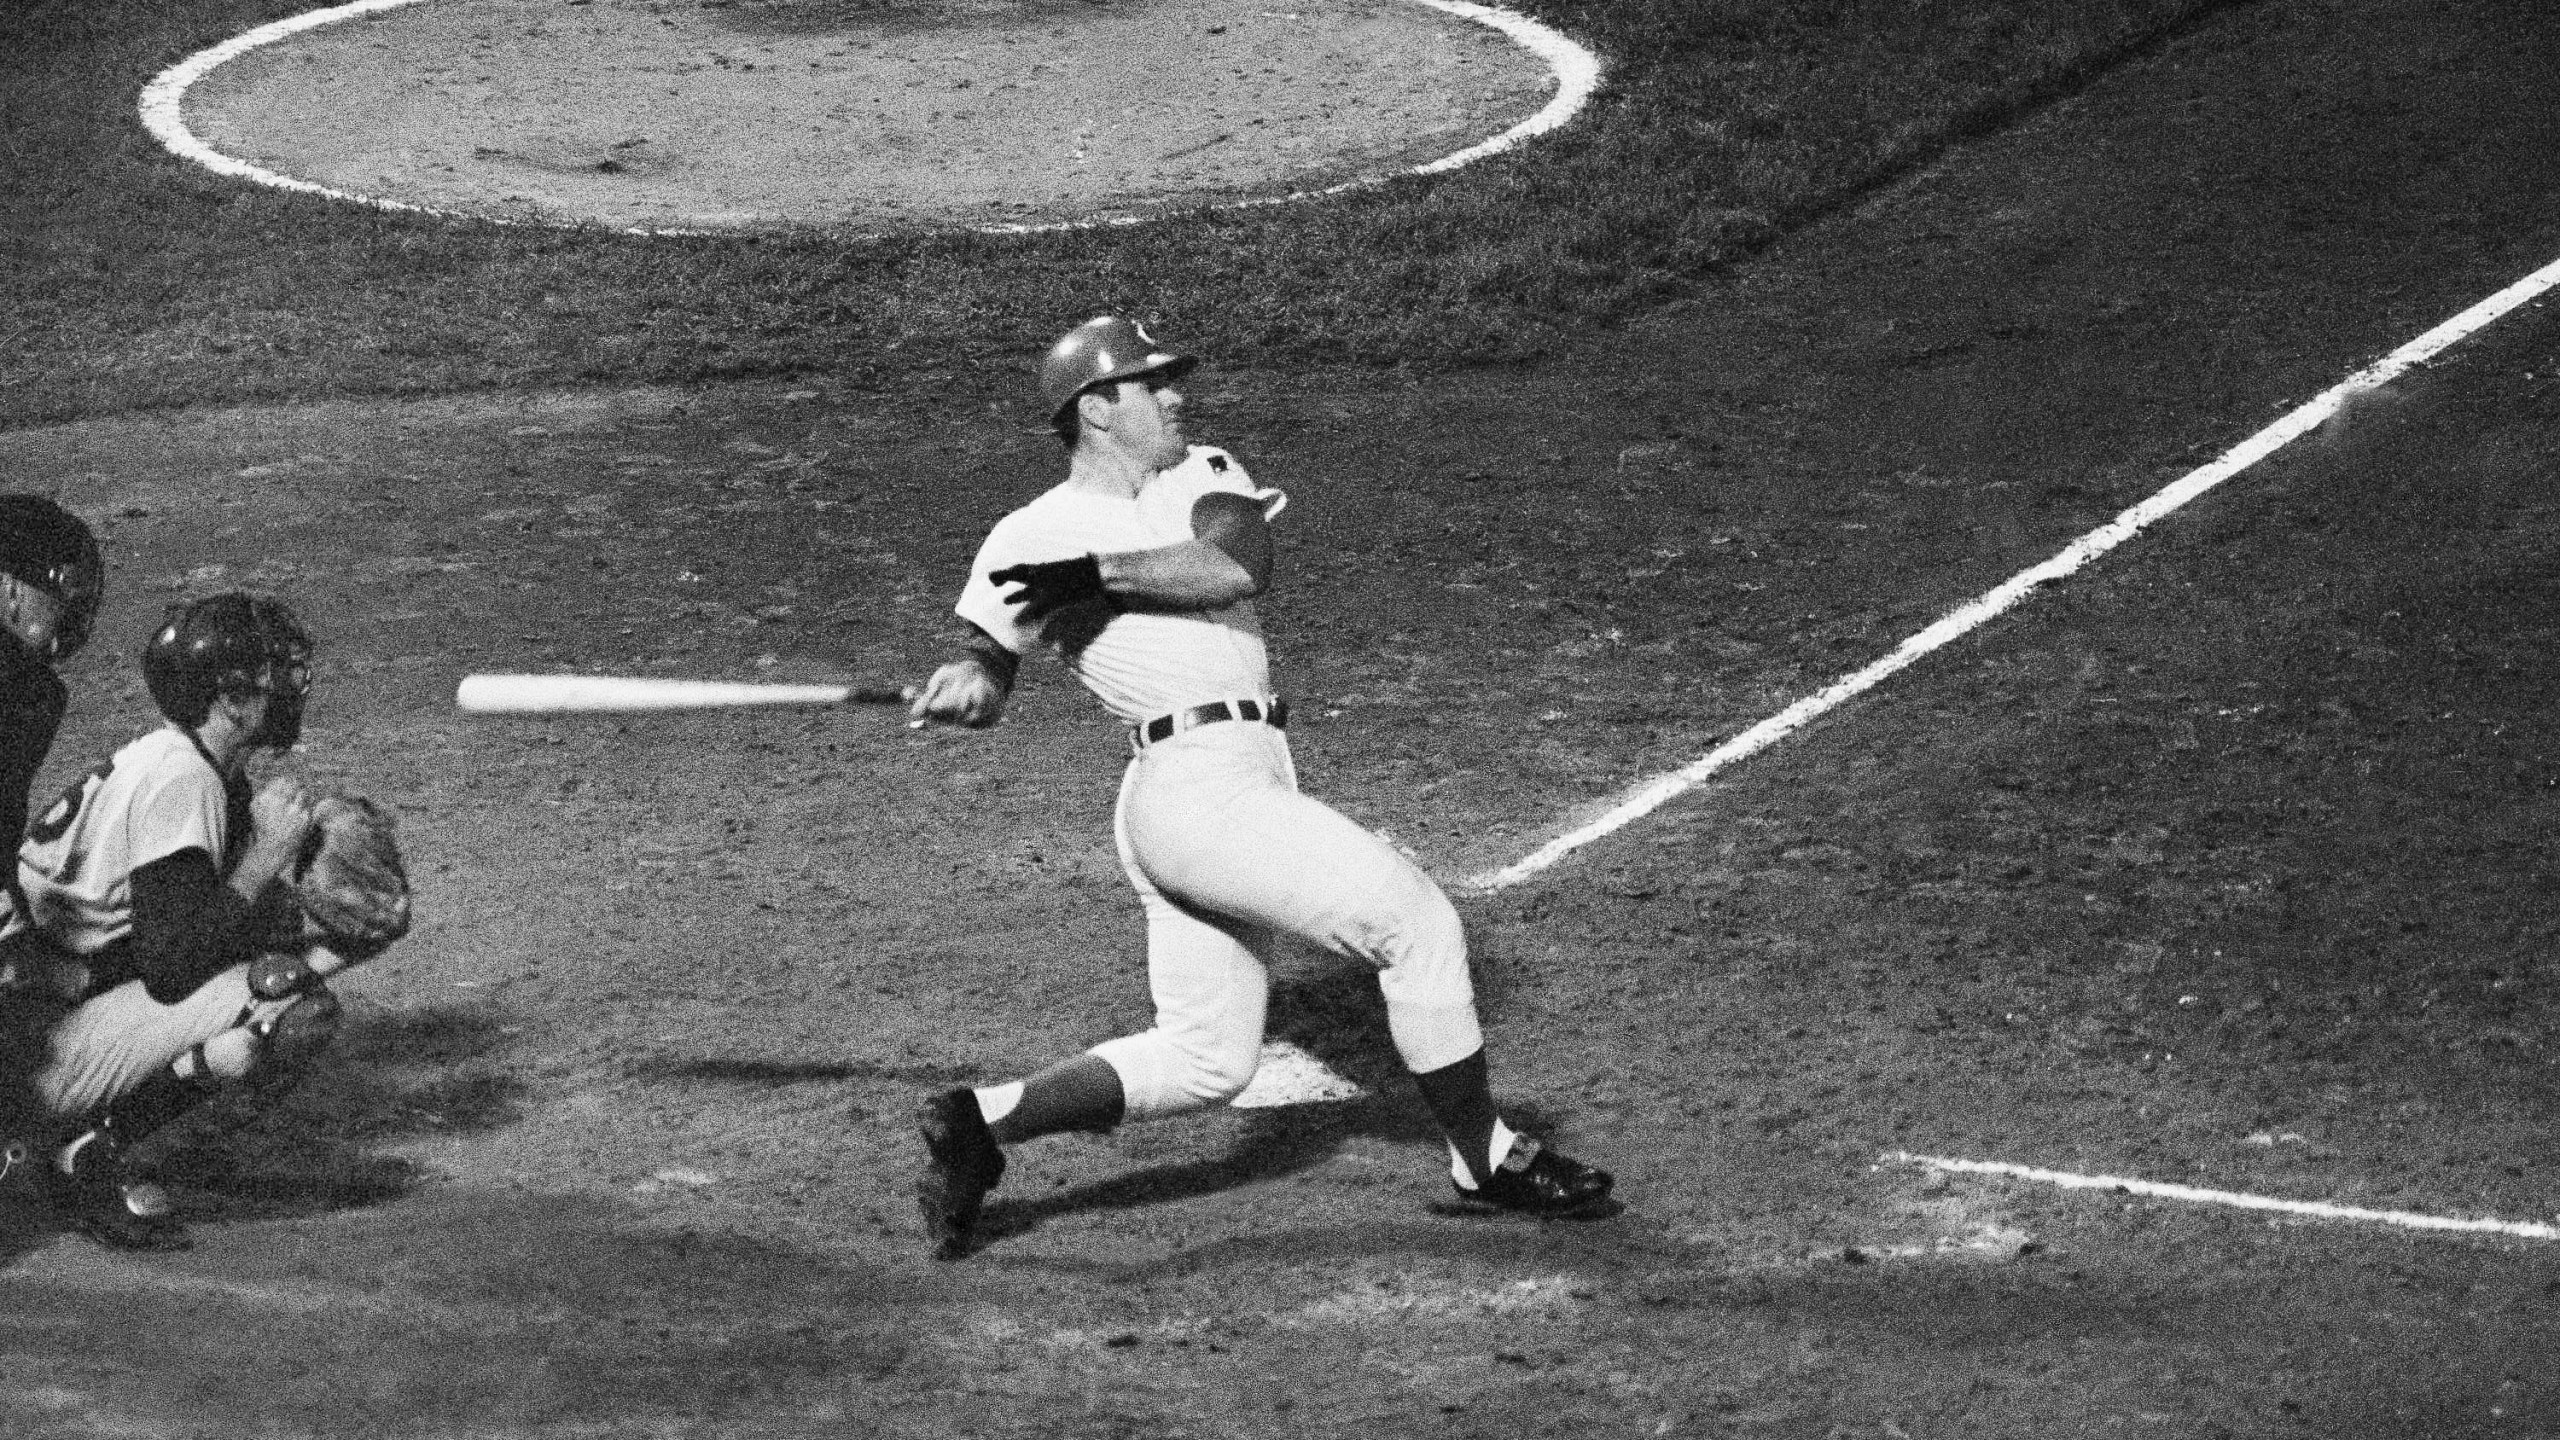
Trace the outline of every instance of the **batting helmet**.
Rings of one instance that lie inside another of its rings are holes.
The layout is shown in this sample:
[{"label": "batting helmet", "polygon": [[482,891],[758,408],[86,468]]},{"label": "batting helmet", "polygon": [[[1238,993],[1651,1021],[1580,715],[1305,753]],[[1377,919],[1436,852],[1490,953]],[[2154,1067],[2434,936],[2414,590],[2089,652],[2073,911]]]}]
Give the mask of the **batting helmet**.
[{"label": "batting helmet", "polygon": [[1071,330],[1051,347],[1041,364],[1039,378],[1041,394],[1053,423],[1080,394],[1098,385],[1155,373],[1175,378],[1197,367],[1197,358],[1163,351],[1139,323],[1122,317],[1099,316]]},{"label": "batting helmet", "polygon": [[80,649],[90,634],[103,591],[103,563],[100,548],[88,525],[53,501],[30,495],[0,495],[0,572],[51,597],[61,609],[48,648],[51,659],[64,659]]},{"label": "batting helmet", "polygon": [[234,590],[172,607],[144,650],[142,666],[147,689],[163,716],[185,727],[201,726],[218,696],[267,689],[277,698],[259,742],[287,748],[298,738],[303,698],[308,688],[312,641],[288,608],[271,598]]}]

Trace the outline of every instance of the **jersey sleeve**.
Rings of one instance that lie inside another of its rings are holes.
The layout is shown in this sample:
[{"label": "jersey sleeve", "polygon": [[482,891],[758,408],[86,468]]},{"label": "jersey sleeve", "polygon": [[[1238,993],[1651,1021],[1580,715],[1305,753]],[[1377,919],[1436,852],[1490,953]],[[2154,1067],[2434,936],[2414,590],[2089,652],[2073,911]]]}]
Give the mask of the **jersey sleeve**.
[{"label": "jersey sleeve", "polygon": [[1024,553],[1026,528],[1017,521],[1018,512],[998,522],[982,542],[954,608],[960,618],[976,626],[1016,655],[1027,654],[1039,644],[1039,630],[1019,623],[1020,607],[1005,603],[1002,590],[987,578],[991,572],[1018,563],[1066,558],[1055,554],[1036,556]]},{"label": "jersey sleeve", "polygon": [[220,871],[228,865],[228,819],[226,797],[219,777],[208,769],[191,766],[145,777],[133,793],[126,817],[129,872],[193,848],[202,850]]},{"label": "jersey sleeve", "polygon": [[1184,503],[1185,511],[1201,497],[1211,493],[1235,493],[1254,500],[1261,505],[1265,521],[1273,520],[1286,508],[1288,498],[1284,491],[1258,484],[1232,455],[1216,447],[1194,447],[1190,463],[1183,467],[1190,484]]}]

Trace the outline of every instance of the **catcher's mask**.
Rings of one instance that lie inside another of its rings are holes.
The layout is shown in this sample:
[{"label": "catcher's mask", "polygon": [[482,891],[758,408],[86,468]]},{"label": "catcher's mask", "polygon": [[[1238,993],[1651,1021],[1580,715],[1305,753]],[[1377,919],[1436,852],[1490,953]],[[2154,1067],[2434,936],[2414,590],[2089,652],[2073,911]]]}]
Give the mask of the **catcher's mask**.
[{"label": "catcher's mask", "polygon": [[149,693],[165,718],[191,729],[203,724],[218,696],[262,693],[269,699],[250,743],[285,750],[299,739],[304,703],[309,687],[312,641],[289,609],[273,598],[234,591],[171,607],[143,653],[143,672]]},{"label": "catcher's mask", "polygon": [[57,662],[77,653],[90,635],[103,591],[103,563],[99,545],[87,524],[51,500],[29,495],[0,495],[0,572],[54,600],[59,612],[42,653]]},{"label": "catcher's mask", "polygon": [[1162,350],[1139,323],[1122,317],[1100,316],[1077,327],[1057,341],[1042,360],[1039,379],[1041,396],[1055,425],[1079,395],[1099,385],[1153,374],[1175,379],[1197,367],[1197,358]]}]

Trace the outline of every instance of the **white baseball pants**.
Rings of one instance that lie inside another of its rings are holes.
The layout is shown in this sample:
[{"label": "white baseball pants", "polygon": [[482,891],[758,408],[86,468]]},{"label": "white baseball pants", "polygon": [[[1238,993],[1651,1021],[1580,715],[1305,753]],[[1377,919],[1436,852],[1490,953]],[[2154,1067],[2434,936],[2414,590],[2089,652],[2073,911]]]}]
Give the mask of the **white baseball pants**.
[{"label": "white baseball pants", "polygon": [[1094,1047],[1123,1081],[1127,1120],[1142,1120],[1223,1103],[1245,1089],[1256,1069],[1264,1030],[1268,985],[1266,965],[1275,933],[1293,934],[1335,953],[1363,958],[1378,969],[1392,1037],[1405,1066],[1419,1074],[1462,1060],[1482,1047],[1460,919],[1444,893],[1420,868],[1376,835],[1299,790],[1284,732],[1258,722],[1228,721],[1201,725],[1153,744],[1134,757],[1124,776],[1115,823],[1120,858],[1148,917],[1148,973],[1157,1016],[1153,1029]]},{"label": "white baseball pants", "polygon": [[255,1051],[248,1025],[287,1009],[294,1001],[256,1001],[250,993],[245,963],[223,971],[173,1006],[153,1001],[140,980],[127,981],[70,1009],[48,1032],[48,1056],[32,1078],[37,1096],[57,1118],[75,1119],[87,1116],[170,1068],[200,1044],[206,1047],[213,1078],[238,1078],[224,1071],[242,1068]]}]

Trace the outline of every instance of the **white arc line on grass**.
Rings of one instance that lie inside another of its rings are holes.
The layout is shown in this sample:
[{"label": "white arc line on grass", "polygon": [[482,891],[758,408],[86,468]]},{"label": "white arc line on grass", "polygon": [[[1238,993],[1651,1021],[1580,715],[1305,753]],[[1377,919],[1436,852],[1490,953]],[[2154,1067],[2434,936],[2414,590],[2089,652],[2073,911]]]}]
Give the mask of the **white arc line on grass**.
[{"label": "white arc line on grass", "polygon": [[[141,93],[138,110],[147,131],[168,151],[215,173],[268,186],[381,209],[508,225],[546,223],[403,202],[336,189],[276,172],[213,149],[191,131],[182,114],[187,90],[220,66],[252,50],[322,26],[420,4],[427,0],[357,0],[257,27],[191,56],[153,78]],[[1604,69],[1597,55],[1562,33],[1519,13],[1463,0],[1413,0],[1418,3],[1498,31],[1546,63],[1554,75],[1556,92],[1537,113],[1490,139],[1399,173],[1418,176],[1442,173],[1509,150],[1570,122],[1596,92]],[[1208,206],[1218,210],[1240,210],[1323,199],[1379,185],[1391,177],[1364,177],[1327,187]],[[1046,233],[1145,224],[1148,216],[1118,216],[1086,220],[967,227],[975,233],[998,235]],[[615,228],[616,234],[712,237],[733,232],[695,228],[647,226]]]},{"label": "white arc line on grass", "polygon": [[1956,608],[1878,660],[1768,718],[1678,770],[1641,783],[1597,819],[1552,840],[1518,861],[1468,878],[1464,885],[1476,891],[1496,891],[1535,875],[1581,847],[1615,832],[1732,764],[1763,750],[1938,648],[1993,619],[2026,598],[2037,586],[2063,579],[2162,518],[2325,422],[2357,395],[2377,389],[2560,283],[2560,260],[2554,261],[2411,341],[2294,410],[2211,463],[2184,476],[2075,541],[2054,556]]},{"label": "white arc line on grass", "polygon": [[186,91],[211,71],[247,52],[302,32],[341,21],[418,4],[423,0],[358,0],[354,3],[308,12],[252,29],[190,57],[155,77],[142,92],[138,109],[146,129],[169,151],[216,173],[274,187],[370,205],[389,210],[440,213],[425,207],[353,194],[281,174],[214,150],[187,128],[181,112]]},{"label": "white arc line on grass", "polygon": [[1546,62],[1556,75],[1557,91],[1544,108],[1511,129],[1478,144],[1414,168],[1412,175],[1437,174],[1507,150],[1568,123],[1596,92],[1602,68],[1596,55],[1556,30],[1515,12],[1460,0],[1418,0],[1423,4],[1498,30]]},{"label": "white arc line on grass", "polygon": [[2560,1239],[2560,1226],[2539,1222],[2456,1218],[2313,1201],[2301,1201],[2137,1179],[2043,1169],[2005,1162],[1967,1160],[1891,1151],[1881,1162],[1919,1166],[1943,1172],[2002,1176],[2070,1189],[2096,1190],[2257,1211],[2272,1211],[2309,1218],[2385,1224],[2415,1230],[2484,1233],[2539,1240]]},{"label": "white arc line on grass", "polygon": [[[1511,149],[1570,121],[1596,92],[1603,69],[1597,55],[1561,33],[1518,13],[1460,0],[1416,0],[1422,4],[1501,31],[1548,64],[1556,76],[1557,92],[1537,113],[1508,130],[1478,144],[1402,172],[1414,176],[1439,174]],[[1244,210],[1323,199],[1378,186],[1391,177],[1363,177],[1327,187],[1216,205],[1213,210]],[[1147,216],[1123,216],[1089,220],[978,226],[982,234],[1026,234],[1145,224]]]}]

